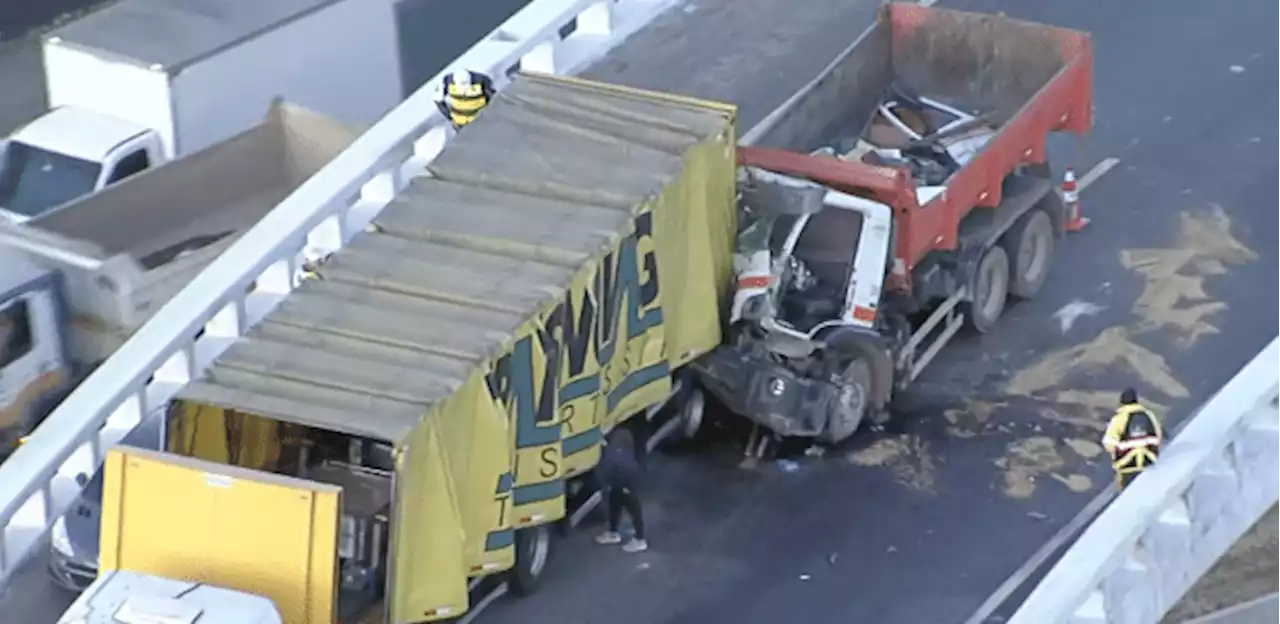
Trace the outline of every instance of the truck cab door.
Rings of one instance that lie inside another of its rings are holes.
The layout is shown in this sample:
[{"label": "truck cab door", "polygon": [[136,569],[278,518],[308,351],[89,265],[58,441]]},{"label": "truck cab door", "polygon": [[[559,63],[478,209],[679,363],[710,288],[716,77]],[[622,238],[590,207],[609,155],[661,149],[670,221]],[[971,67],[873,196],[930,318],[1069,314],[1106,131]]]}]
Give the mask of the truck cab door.
[{"label": "truck cab door", "polygon": [[59,312],[55,303],[55,282],[51,279],[44,279],[0,303],[0,440],[10,445],[27,433],[45,416],[65,387],[69,374],[64,356]]},{"label": "truck cab door", "polygon": [[162,159],[160,153],[158,144],[153,134],[149,133],[131,141],[127,142],[109,154],[104,164],[98,188],[100,189],[133,176],[160,164]]}]

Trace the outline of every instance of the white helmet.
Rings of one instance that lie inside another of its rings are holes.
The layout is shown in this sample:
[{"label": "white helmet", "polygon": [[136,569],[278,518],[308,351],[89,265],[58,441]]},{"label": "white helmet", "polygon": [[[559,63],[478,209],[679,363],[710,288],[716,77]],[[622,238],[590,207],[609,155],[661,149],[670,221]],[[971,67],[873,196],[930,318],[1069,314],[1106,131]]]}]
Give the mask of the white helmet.
[{"label": "white helmet", "polygon": [[452,84],[461,87],[467,87],[471,86],[471,72],[463,69],[458,69],[453,71],[450,78]]}]

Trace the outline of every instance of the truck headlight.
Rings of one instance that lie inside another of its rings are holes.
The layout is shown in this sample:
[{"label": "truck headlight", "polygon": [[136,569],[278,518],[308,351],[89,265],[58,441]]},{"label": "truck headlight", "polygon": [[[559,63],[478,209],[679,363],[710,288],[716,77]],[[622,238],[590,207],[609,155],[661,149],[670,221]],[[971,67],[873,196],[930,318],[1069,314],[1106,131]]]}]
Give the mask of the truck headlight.
[{"label": "truck headlight", "polygon": [[782,396],[787,389],[786,382],[780,378],[774,378],[769,381],[768,388],[770,395],[776,398]]},{"label": "truck headlight", "polygon": [[50,537],[51,548],[60,554],[69,557],[73,555],[73,551],[66,527],[66,522],[64,517],[59,517],[51,528]]}]

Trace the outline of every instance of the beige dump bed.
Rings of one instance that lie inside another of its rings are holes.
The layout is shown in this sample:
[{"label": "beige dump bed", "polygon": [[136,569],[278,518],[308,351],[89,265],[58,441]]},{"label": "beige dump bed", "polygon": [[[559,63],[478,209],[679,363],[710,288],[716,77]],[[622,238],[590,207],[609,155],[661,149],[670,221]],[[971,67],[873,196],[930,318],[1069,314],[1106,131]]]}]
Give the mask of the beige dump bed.
[{"label": "beige dump bed", "polygon": [[[356,139],[357,133],[323,116],[289,105],[274,106],[263,124],[209,148],[107,188],[20,225],[0,225],[0,244],[24,250],[37,262],[65,272],[68,300],[80,326],[92,325],[102,343],[122,342],[239,236]],[[96,348],[110,352],[115,346],[103,343]]]},{"label": "beige dump bed", "polygon": [[320,278],[307,281],[217,360],[205,377],[187,386],[181,398],[297,423],[396,442],[411,431],[431,405],[453,393],[476,366],[505,349],[520,328],[563,297],[574,276],[617,246],[632,231],[634,212],[681,174],[684,151],[726,131],[726,115],[685,106],[672,106],[592,86],[523,74],[502,90],[476,123],[461,132],[421,176],[374,220],[378,231],[362,233],[320,268]]}]

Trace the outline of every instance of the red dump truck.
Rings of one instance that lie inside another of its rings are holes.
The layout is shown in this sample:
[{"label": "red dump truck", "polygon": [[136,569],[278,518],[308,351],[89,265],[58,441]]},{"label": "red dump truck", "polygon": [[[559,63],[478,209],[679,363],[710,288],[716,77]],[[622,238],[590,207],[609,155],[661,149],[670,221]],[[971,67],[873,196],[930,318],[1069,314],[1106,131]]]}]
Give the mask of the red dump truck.
[{"label": "red dump truck", "polygon": [[[776,434],[837,442],[851,435],[866,417],[883,423],[891,398],[909,385],[964,324],[982,333],[994,327],[1010,299],[1033,298],[1047,278],[1055,238],[1063,233],[1067,215],[1054,187],[1044,145],[1052,131],[1086,132],[1091,126],[1091,41],[1086,33],[997,17],[894,3],[885,8],[878,21],[819,76],[743,138],[751,146],[740,148],[742,214],[735,258],[737,285],[726,343],[697,364],[701,384],[730,409]],[[699,424],[703,397],[696,393],[685,409],[688,430]]]}]

